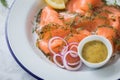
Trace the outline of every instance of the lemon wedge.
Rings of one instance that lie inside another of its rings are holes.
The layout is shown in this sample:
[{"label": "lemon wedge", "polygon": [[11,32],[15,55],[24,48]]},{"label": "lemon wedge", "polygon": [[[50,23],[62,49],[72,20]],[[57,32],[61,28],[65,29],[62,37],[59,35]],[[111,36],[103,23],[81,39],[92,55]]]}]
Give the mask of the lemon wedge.
[{"label": "lemon wedge", "polygon": [[65,3],[69,2],[67,1],[69,0],[64,0]]},{"label": "lemon wedge", "polygon": [[65,3],[68,1],[66,0],[45,0],[48,5],[56,9],[65,9]]}]

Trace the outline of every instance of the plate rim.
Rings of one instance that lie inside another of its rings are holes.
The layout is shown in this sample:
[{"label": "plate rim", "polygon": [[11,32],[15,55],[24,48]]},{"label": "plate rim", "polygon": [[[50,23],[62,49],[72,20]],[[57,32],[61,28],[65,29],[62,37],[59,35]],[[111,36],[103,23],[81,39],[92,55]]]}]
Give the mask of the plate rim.
[{"label": "plate rim", "polygon": [[16,0],[14,0],[10,7],[8,9],[7,18],[6,16],[5,23],[5,38],[7,45],[8,48],[10,53],[19,66],[25,71],[29,74],[36,79],[40,80],[44,80],[43,79],[39,77],[26,68],[17,58],[14,53],[11,47],[9,42],[7,29],[8,27],[8,22],[9,16],[11,12],[11,8],[12,10],[14,3],[15,5]]}]

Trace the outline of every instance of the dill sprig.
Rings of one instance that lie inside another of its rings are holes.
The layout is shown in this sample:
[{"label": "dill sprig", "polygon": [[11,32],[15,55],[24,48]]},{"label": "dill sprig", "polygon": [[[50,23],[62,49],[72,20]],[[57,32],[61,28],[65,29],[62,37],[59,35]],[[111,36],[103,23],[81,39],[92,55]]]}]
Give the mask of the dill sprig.
[{"label": "dill sprig", "polygon": [[88,3],[89,10],[93,10],[94,8],[92,4]]},{"label": "dill sprig", "polygon": [[7,8],[8,6],[7,1],[5,0],[0,0],[0,2],[1,2],[3,6]]},{"label": "dill sprig", "polygon": [[117,6],[117,1],[115,0],[114,2],[114,6]]},{"label": "dill sprig", "polygon": [[102,0],[102,3],[103,1],[106,5],[107,3],[107,1],[106,0]]}]

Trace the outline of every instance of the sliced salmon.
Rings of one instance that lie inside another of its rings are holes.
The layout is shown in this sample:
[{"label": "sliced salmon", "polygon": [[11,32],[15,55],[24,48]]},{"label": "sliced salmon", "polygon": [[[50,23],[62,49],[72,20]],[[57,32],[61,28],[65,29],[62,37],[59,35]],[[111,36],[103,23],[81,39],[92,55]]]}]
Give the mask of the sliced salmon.
[{"label": "sliced salmon", "polygon": [[85,14],[85,12],[80,8],[81,0],[70,0],[67,5],[67,10],[70,12],[74,13],[74,12],[82,14]]},{"label": "sliced salmon", "polygon": [[[39,36],[41,40],[39,41],[38,42],[38,46],[45,54],[49,54],[50,52],[48,48],[48,44],[49,40],[53,37],[58,36],[62,38],[65,38],[70,32],[70,28],[66,28],[59,25],[48,25],[50,26],[46,26],[42,28],[41,32],[39,32]],[[60,48],[62,44],[62,41],[60,40],[54,40],[51,45],[52,48],[57,54],[60,50]]]},{"label": "sliced salmon", "polygon": [[91,32],[92,31],[96,30],[97,26],[94,25],[96,24],[92,23],[94,22],[88,19],[85,20],[83,20],[76,25],[74,26],[77,28],[82,28],[87,30]]},{"label": "sliced salmon", "polygon": [[103,5],[103,4],[102,0],[70,0],[68,4],[67,3],[67,7],[68,11],[73,12],[75,12],[83,14],[88,11],[91,9],[89,8],[96,7]]},{"label": "sliced salmon", "polygon": [[[36,43],[38,48],[46,54],[50,53],[49,52],[48,45],[47,41],[42,40],[38,40],[37,43]],[[44,46],[46,47],[43,47]]]},{"label": "sliced salmon", "polygon": [[115,50],[115,45],[114,41],[116,38],[116,32],[113,28],[105,27],[100,27],[102,28],[98,28],[96,34],[102,36],[106,37],[111,43],[113,47],[113,50]]},{"label": "sliced salmon", "polygon": [[[52,49],[56,54],[61,52],[62,49],[64,45],[62,40],[54,40],[51,44],[51,46],[50,46]],[[48,54],[53,55],[53,53],[51,53],[48,47],[48,41],[42,40],[40,40],[36,43],[38,43],[38,47],[47,55]]]},{"label": "sliced salmon", "polygon": [[84,38],[90,35],[90,32],[86,30],[82,30],[77,33],[69,35],[71,36],[66,37],[67,42],[69,43],[74,42],[78,42],[78,43]]},{"label": "sliced salmon", "polygon": [[104,9],[103,10],[109,11],[111,13],[108,13],[108,17],[109,19],[110,25],[118,31],[118,35],[120,36],[120,9],[117,8],[113,6],[106,6],[102,8]]},{"label": "sliced salmon", "polygon": [[100,35],[105,37],[109,39],[110,40],[114,40],[112,39],[116,38],[116,33],[114,29],[113,28],[105,27],[102,27],[98,28],[96,33],[98,34],[96,35]]},{"label": "sliced salmon", "polygon": [[[38,34],[40,38],[40,39],[47,40],[47,41],[51,38],[55,36],[58,36],[63,38],[70,33],[70,28],[68,27],[64,27],[57,24],[50,24],[52,25],[48,25],[44,27],[39,31],[41,32],[38,32]],[[74,31],[74,30],[73,29],[73,31]]]},{"label": "sliced salmon", "polygon": [[42,27],[49,24],[50,23],[56,23],[60,25],[64,25],[63,24],[62,20],[59,19],[59,15],[58,12],[57,12],[52,8],[48,6],[46,6],[42,11],[40,19],[40,26]]}]

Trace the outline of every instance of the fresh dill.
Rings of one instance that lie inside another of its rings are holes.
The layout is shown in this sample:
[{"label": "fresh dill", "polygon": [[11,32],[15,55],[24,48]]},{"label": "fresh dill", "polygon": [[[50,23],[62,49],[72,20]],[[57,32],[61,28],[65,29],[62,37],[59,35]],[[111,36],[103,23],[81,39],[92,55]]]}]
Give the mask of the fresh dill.
[{"label": "fresh dill", "polygon": [[117,6],[117,0],[114,0],[114,6]]},{"label": "fresh dill", "polygon": [[0,0],[0,2],[1,2],[3,6],[7,8],[8,6],[7,1],[5,0]]},{"label": "fresh dill", "polygon": [[34,33],[36,31],[37,27],[33,27],[35,28],[32,28],[32,33]]},{"label": "fresh dill", "polygon": [[120,46],[120,39],[114,39],[113,37],[113,42],[114,40],[115,44],[119,44]]},{"label": "fresh dill", "polygon": [[102,19],[108,19],[106,18],[108,17],[104,16],[99,15],[98,17]]},{"label": "fresh dill", "polygon": [[103,1],[106,5],[107,3],[107,1],[106,0],[102,0],[102,3]]},{"label": "fresh dill", "polygon": [[36,23],[37,21],[39,24],[40,20],[40,17],[43,9],[40,9],[36,16],[35,15],[36,19]]},{"label": "fresh dill", "polygon": [[93,5],[89,3],[88,4],[89,10],[93,10]]}]

